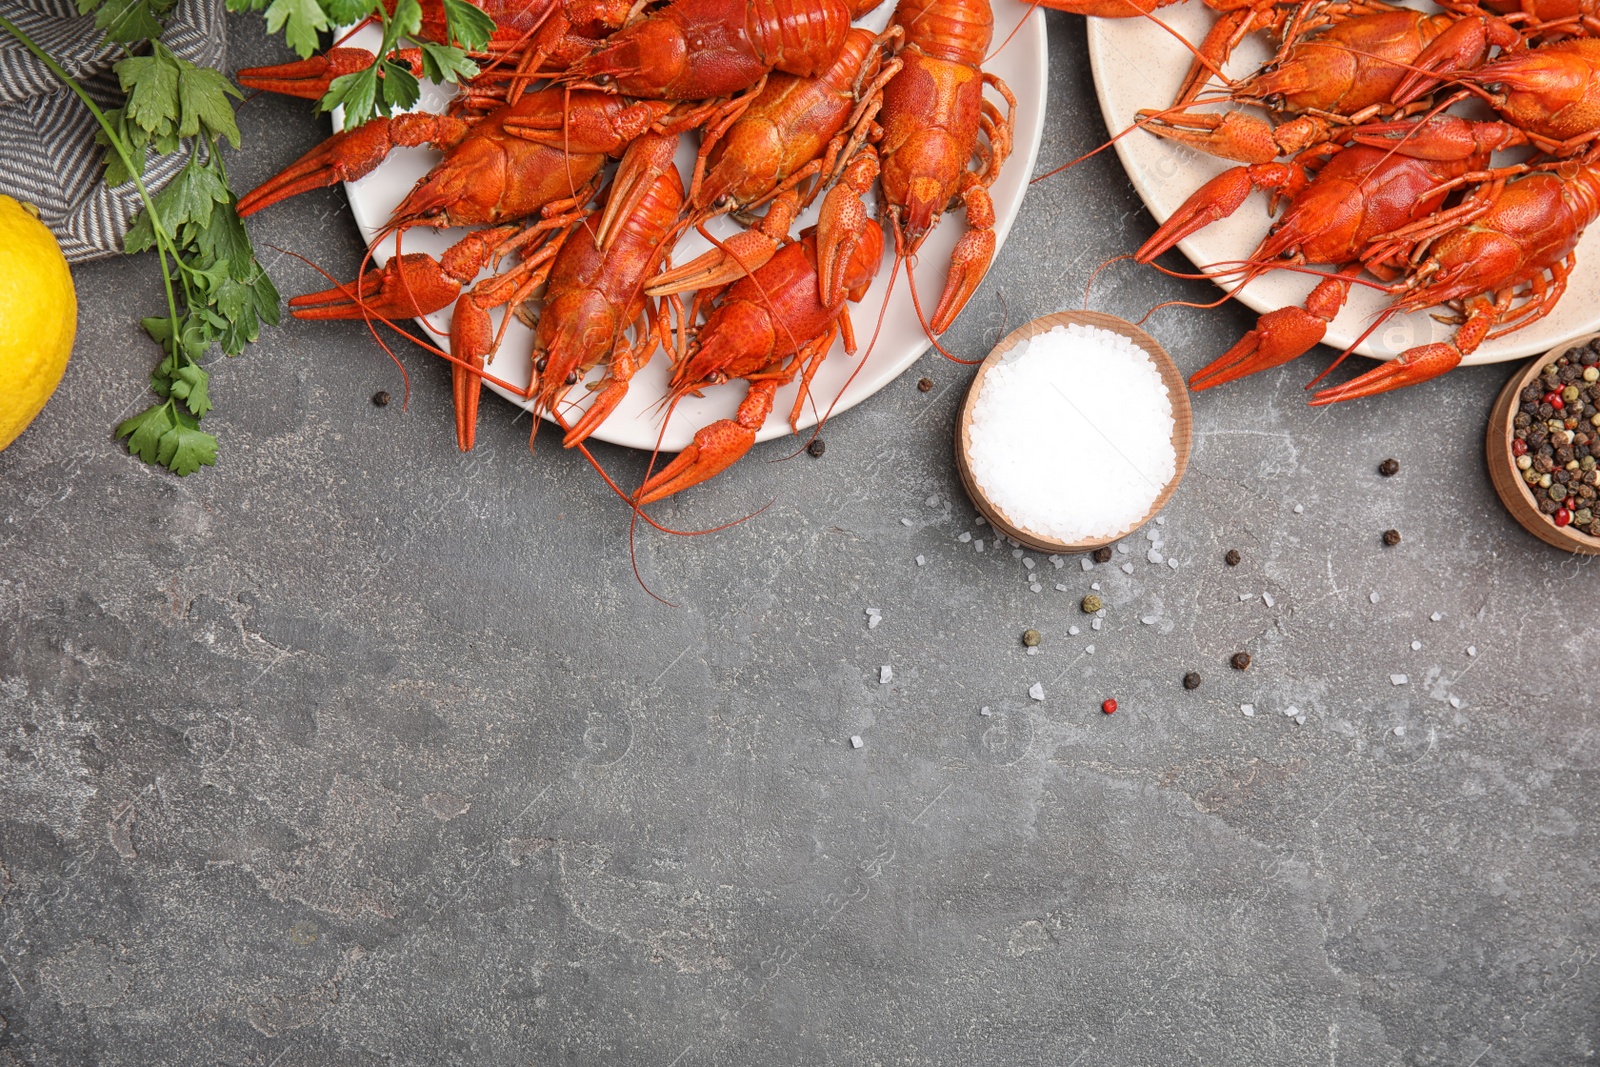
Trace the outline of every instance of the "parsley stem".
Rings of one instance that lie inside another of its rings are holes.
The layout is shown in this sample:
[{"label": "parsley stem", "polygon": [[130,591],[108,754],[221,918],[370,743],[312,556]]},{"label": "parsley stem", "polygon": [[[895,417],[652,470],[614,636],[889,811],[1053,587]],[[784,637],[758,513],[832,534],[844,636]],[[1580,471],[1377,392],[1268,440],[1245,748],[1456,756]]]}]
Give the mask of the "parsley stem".
[{"label": "parsley stem", "polygon": [[121,138],[94,101],[78,83],[19,27],[4,16],[0,16],[0,26],[50,69],[84,103],[105,133],[108,140],[131,177],[148,214],[156,238],[172,329],[174,349],[181,349],[179,319],[168,259],[169,250],[174,261],[178,260],[175,242],[166,232],[152,199],[140,177]]}]

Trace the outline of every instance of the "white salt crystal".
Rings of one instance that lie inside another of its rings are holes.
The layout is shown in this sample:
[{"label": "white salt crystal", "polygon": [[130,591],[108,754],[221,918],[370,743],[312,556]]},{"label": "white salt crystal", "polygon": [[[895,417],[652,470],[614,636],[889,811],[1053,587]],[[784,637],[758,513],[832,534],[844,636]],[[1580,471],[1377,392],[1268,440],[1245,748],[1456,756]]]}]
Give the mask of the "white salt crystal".
[{"label": "white salt crystal", "polygon": [[980,715],[985,716],[992,716],[991,707],[985,706],[980,709]]},{"label": "white salt crystal", "polygon": [[1097,619],[1102,619],[1106,616],[1107,612],[1106,608],[1101,608],[1096,611],[1096,615]]},{"label": "white salt crystal", "polygon": [[906,527],[910,527],[914,525],[913,519],[905,518],[901,518],[900,522]]},{"label": "white salt crystal", "polygon": [[1020,548],[1013,549],[1012,554],[1014,558],[1022,558],[1024,554]]},{"label": "white salt crystal", "polygon": [[1079,627],[1075,625],[1070,625],[1068,631],[1069,635],[1075,636],[1081,633],[1081,631]]},{"label": "white salt crystal", "polygon": [[1096,631],[1101,630],[1103,625],[1103,619],[1096,617],[1091,624],[1091,628]]},{"label": "white salt crystal", "polygon": [[1121,565],[1121,569],[1128,574],[1132,574],[1134,569],[1133,564],[1128,562],[1126,562]]},{"label": "white salt crystal", "polygon": [[868,624],[869,630],[874,629],[882,622],[882,617],[877,615],[869,617]]},{"label": "white salt crystal", "polygon": [[1031,571],[1036,568],[1036,562],[1030,557],[1023,557],[1022,561],[1025,568]]},{"label": "white salt crystal", "polygon": [[1375,591],[1369,594],[1369,599],[1372,604],[1376,604],[1379,602],[1380,598],[1379,594]]},{"label": "white salt crystal", "polygon": [[1275,600],[1269,592],[1263,592],[1262,599],[1265,605],[1270,608],[1275,605]]},{"label": "white salt crystal", "polygon": [[1390,680],[1392,685],[1397,686],[1408,684],[1409,680],[1408,675],[1400,673],[1390,675]]},{"label": "white salt crystal", "polygon": [[1249,703],[1240,705],[1240,709],[1243,714],[1248,717],[1253,717],[1255,713],[1254,705]]},{"label": "white salt crystal", "polygon": [[850,738],[850,744],[853,749],[859,749],[863,747],[864,743],[863,739],[858,735],[852,735]]},{"label": "white salt crystal", "polygon": [[971,407],[969,468],[979,488],[1022,528],[1067,542],[1120,534],[1141,520],[1160,491],[1175,475],[1176,457],[1172,447],[1172,400],[1150,356],[1120,334],[1073,324],[1036,336],[989,370]]},{"label": "white salt crystal", "polygon": [[1179,569],[1179,561],[1175,558],[1168,558],[1167,562],[1169,567],[1174,570]]},{"label": "white salt crystal", "polygon": [[1283,710],[1284,716],[1291,718],[1301,713],[1299,708],[1295,705],[1291,705]]},{"label": "white salt crystal", "polygon": [[1407,729],[1402,725],[1394,727],[1393,732],[1397,738],[1404,738]]},{"label": "white salt crystal", "polygon": [[1030,590],[1035,593],[1042,591],[1042,584],[1035,582],[1030,584]]},{"label": "white salt crystal", "polygon": [[968,543],[972,541],[972,533],[964,531],[957,537],[958,542],[964,543]]},{"label": "white salt crystal", "polygon": [[1141,622],[1146,625],[1152,625],[1160,621],[1160,615],[1146,615],[1141,618]]},{"label": "white salt crystal", "polygon": [[984,539],[976,539],[973,543],[976,552],[981,553],[984,551]]},{"label": "white salt crystal", "polygon": [[1157,516],[1154,521],[1158,525],[1164,525],[1165,521],[1164,516]]},{"label": "white salt crystal", "polygon": [[1028,647],[1026,651],[1028,655],[1035,655],[1039,653],[1039,649],[1036,645],[1032,647]]},{"label": "white salt crystal", "polygon": [[1101,590],[1101,583],[1097,581],[1091,583],[1091,589],[1096,590]]},{"label": "white salt crystal", "polygon": [[1254,593],[1242,593],[1238,595],[1239,602],[1243,602],[1250,601],[1256,598]]},{"label": "white salt crystal", "polygon": [[1006,542],[1015,548],[1020,549],[1020,543],[1009,536],[1005,537]]},{"label": "white salt crystal", "polygon": [[1297,514],[1302,514],[1305,510],[1303,504],[1297,504],[1293,508],[1293,512]]},{"label": "white salt crystal", "polygon": [[1467,650],[1467,654],[1471,657],[1475,657],[1477,654],[1477,650],[1476,646],[1468,646]]},{"label": "white salt crystal", "polygon": [[1065,583],[1056,583],[1054,587],[1056,590],[1066,592],[1069,588]]},{"label": "white salt crystal", "polygon": [[925,502],[926,506],[931,507],[935,507],[938,505],[939,499],[937,495],[930,495]]},{"label": "white salt crystal", "polygon": [[1294,721],[1299,725],[1304,725],[1308,718],[1303,714],[1295,715]]},{"label": "white salt crystal", "polygon": [[1046,699],[1043,687],[1041,683],[1035,682],[1028,691],[1029,696],[1036,701],[1042,702]]},{"label": "white salt crystal", "polygon": [[1086,653],[1091,655],[1095,653],[1095,645],[1091,644],[1086,646],[1085,651]]},{"label": "white salt crystal", "polygon": [[987,519],[980,514],[975,516],[974,520],[975,524],[981,526],[988,525]]},{"label": "white salt crystal", "polygon": [[1080,559],[1081,569],[1086,572],[1092,569],[1093,563],[1090,557],[1085,556]]},{"label": "white salt crystal", "polygon": [[1452,694],[1449,698],[1449,702],[1452,707],[1459,709],[1462,704],[1461,697]]},{"label": "white salt crystal", "polygon": [[1422,647],[1420,640],[1413,640],[1411,643],[1411,649],[1414,651],[1420,651]]},{"label": "white salt crystal", "polygon": [[1152,527],[1146,529],[1144,533],[1147,540],[1154,542],[1158,539],[1159,533]]},{"label": "white salt crystal", "polygon": [[1116,547],[1118,552],[1125,554],[1129,551],[1128,545],[1124,542],[1119,542]]},{"label": "white salt crystal", "polygon": [[880,684],[889,684],[893,679],[893,673],[891,665],[882,665],[880,668]]},{"label": "white salt crystal", "polygon": [[1163,563],[1165,558],[1161,552],[1152,547],[1147,553],[1147,560],[1153,564],[1159,564]]},{"label": "white salt crystal", "polygon": [[865,608],[865,614],[869,616],[877,616],[882,613],[879,609],[872,607]]},{"label": "white salt crystal", "polygon": [[1062,565],[1065,561],[1058,555],[1052,555],[1047,558],[1052,564],[1058,567]]},{"label": "white salt crystal", "polygon": [[916,564],[920,567],[926,565],[926,560],[923,555],[919,555],[915,557]]},{"label": "white salt crystal", "polygon": [[1431,621],[1436,622],[1441,621],[1443,617],[1441,613],[1437,612],[1433,612],[1430,617]]}]

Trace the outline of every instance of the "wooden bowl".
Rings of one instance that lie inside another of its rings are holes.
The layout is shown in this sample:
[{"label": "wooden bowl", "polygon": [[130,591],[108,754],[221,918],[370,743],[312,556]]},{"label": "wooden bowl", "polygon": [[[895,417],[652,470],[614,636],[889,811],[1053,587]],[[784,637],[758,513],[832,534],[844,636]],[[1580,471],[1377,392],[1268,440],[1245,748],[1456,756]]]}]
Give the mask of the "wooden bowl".
[{"label": "wooden bowl", "polygon": [[[1032,320],[1008,334],[980,364],[966,394],[956,428],[955,449],[959,474],[973,504],[997,531],[1024,546],[1041,552],[1058,554],[1088,551],[1116,542],[1149,521],[1165,505],[1183,477],[1191,450],[1192,413],[1185,379],[1175,363],[1153,338],[1124,319],[1092,311],[1070,311],[1051,314]],[[1172,443],[1176,457],[1175,474],[1158,494],[1148,513],[1115,536],[1070,543],[1032,533],[1019,526],[985,496],[972,475],[969,462],[971,413],[988,371],[1020,342],[1061,325],[1079,324],[1104,329],[1128,337],[1151,358],[1167,387],[1173,408]]]},{"label": "wooden bowl", "polygon": [[1528,363],[1505,384],[1491,411],[1486,432],[1486,455],[1490,478],[1503,504],[1520,525],[1545,543],[1572,553],[1600,556],[1600,540],[1569,527],[1558,527],[1538,509],[1537,501],[1515,466],[1510,451],[1519,394],[1544,366],[1570,349],[1582,347],[1600,334],[1588,334],[1560,346]]}]

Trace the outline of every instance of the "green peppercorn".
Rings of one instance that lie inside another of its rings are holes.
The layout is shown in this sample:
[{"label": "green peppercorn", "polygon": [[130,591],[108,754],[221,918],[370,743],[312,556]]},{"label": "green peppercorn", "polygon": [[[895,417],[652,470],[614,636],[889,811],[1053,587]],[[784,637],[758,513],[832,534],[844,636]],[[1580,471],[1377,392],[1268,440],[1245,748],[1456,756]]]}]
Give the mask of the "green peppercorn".
[{"label": "green peppercorn", "polygon": [[1546,490],[1552,500],[1563,501],[1569,495],[1566,485],[1562,484],[1553,484]]},{"label": "green peppercorn", "polygon": [[1593,383],[1600,379],[1600,369],[1592,365],[1584,369],[1582,376],[1585,382]]},{"label": "green peppercorn", "polygon": [[1569,384],[1562,391],[1562,397],[1565,402],[1570,404],[1578,398],[1579,394],[1579,390],[1577,386]]},{"label": "green peppercorn", "polygon": [[1524,472],[1523,476],[1524,480],[1528,485],[1537,487],[1543,476],[1538,471],[1530,469]]},{"label": "green peppercorn", "polygon": [[1022,635],[1022,644],[1026,647],[1032,648],[1038,646],[1041,640],[1041,636],[1038,630],[1030,628],[1024,631]]},{"label": "green peppercorn", "polygon": [[1565,424],[1564,420],[1553,418],[1549,418],[1546,423],[1547,429],[1553,433],[1565,430]]},{"label": "green peppercorn", "polygon": [[1587,526],[1592,522],[1593,516],[1592,508],[1582,508],[1574,513],[1573,522],[1580,526]]},{"label": "green peppercorn", "polygon": [[1103,605],[1102,598],[1095,594],[1091,593],[1083,597],[1080,606],[1082,611],[1087,614],[1092,614],[1097,612],[1102,609]]}]

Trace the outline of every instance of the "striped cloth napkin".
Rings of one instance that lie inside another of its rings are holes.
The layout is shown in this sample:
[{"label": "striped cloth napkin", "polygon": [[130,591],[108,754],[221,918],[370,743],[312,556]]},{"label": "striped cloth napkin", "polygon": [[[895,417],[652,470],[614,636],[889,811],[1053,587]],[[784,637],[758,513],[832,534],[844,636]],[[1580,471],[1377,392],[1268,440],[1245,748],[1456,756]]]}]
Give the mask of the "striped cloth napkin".
[{"label": "striped cloth napkin", "polygon": [[[103,184],[102,148],[93,141],[98,125],[83,103],[11,36],[0,31],[0,191],[38,206],[41,218],[56,235],[69,262],[81,262],[117,254],[141,203],[131,181],[113,190]],[[122,94],[111,65],[126,54],[122,46],[105,44],[92,16],[79,17],[73,0],[0,0],[8,17],[79,81],[102,109],[121,106]],[[226,47],[223,0],[179,0],[161,40],[177,55],[196,64],[220,66]],[[143,180],[152,193],[175,176],[187,161],[182,152],[163,158],[151,153]]]}]

